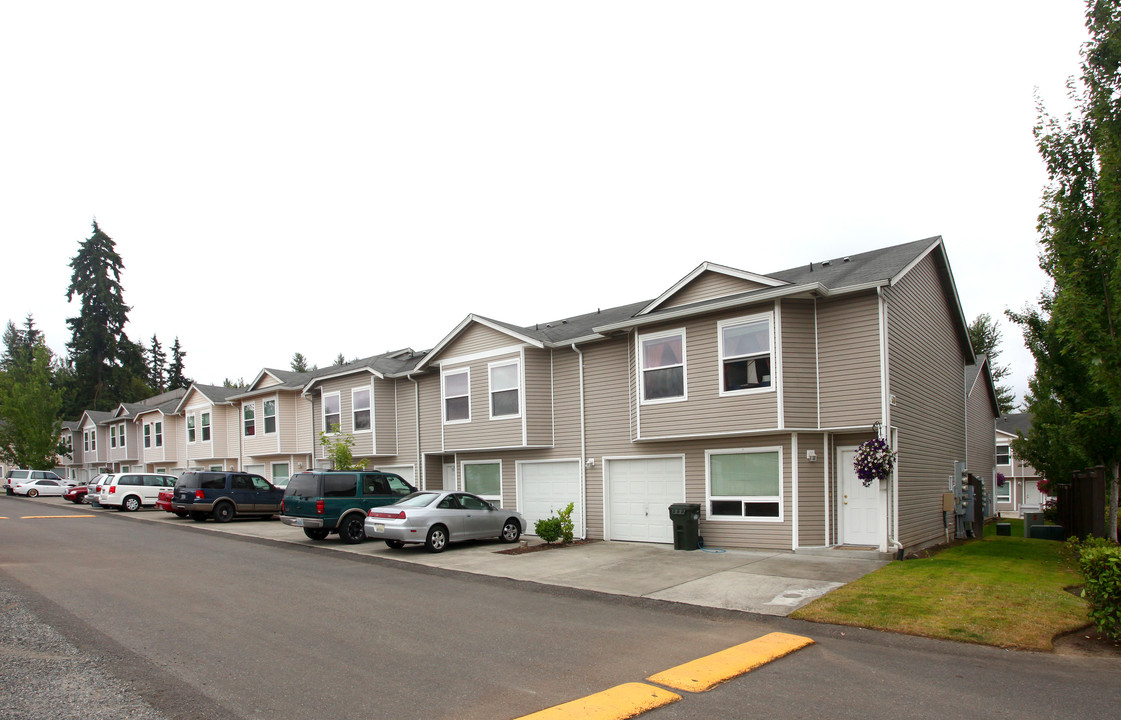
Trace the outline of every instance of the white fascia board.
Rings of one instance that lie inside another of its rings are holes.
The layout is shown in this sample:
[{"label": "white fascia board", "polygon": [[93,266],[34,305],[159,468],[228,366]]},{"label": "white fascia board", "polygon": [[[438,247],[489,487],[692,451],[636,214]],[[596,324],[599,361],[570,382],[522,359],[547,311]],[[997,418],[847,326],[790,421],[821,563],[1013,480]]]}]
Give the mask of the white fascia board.
[{"label": "white fascia board", "polygon": [[771,277],[760,275],[709,262],[704,262],[664,292],[635,315],[640,316],[647,314],[657,308],[670,297],[687,285],[704,272],[711,271],[754,282],[770,287],[777,287],[790,284]]},{"label": "white fascia board", "polygon": [[505,334],[521,342],[542,349],[546,344],[539,340],[517,332],[481,316],[470,314],[462,321],[431,350],[426,354],[424,359],[409,372],[414,373],[422,371],[428,365],[435,364],[434,358],[472,323],[477,323],[501,333]]},{"label": "white fascia board", "polygon": [[[311,389],[317,384],[323,381],[334,379],[364,372],[370,374],[379,379],[385,379],[385,375],[370,367],[359,367],[350,369],[329,375],[320,376],[312,379],[301,389],[301,395],[306,396]],[[261,391],[262,393],[273,388],[266,388]]]},{"label": "white fascia board", "polygon": [[[718,301],[702,305],[666,311],[653,316],[631,319],[594,328],[592,329],[601,336],[607,333],[651,324],[655,324],[723,310],[736,308],[776,299],[807,293],[823,297],[833,297],[873,289],[888,284],[888,279],[835,289],[830,289],[817,282],[798,285],[790,285],[759,292],[750,296]],[[566,346],[574,341],[566,341]]]}]

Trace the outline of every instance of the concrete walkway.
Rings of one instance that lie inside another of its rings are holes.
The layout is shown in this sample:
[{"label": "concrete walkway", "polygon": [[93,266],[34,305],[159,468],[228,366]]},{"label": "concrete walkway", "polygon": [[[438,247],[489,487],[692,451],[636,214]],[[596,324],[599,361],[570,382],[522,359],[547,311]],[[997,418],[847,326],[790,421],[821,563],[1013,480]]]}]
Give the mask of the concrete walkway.
[{"label": "concrete walkway", "polygon": [[56,498],[40,498],[28,502],[148,522],[173,524],[198,530],[270,540],[450,570],[626,596],[639,597],[783,617],[820,596],[889,563],[877,553],[832,549],[796,553],[752,550],[719,550],[675,551],[671,545],[609,541],[603,541],[517,554],[501,552],[526,545],[541,545],[537,538],[527,537],[513,546],[496,541],[474,541],[452,544],[443,553],[431,554],[418,544],[395,550],[373,540],[355,545],[343,544],[335,534],[320,542],[307,539],[301,531],[274,520],[238,519],[222,525],[211,521],[200,523],[176,517],[170,513],[147,508],[135,513],[74,505]]}]

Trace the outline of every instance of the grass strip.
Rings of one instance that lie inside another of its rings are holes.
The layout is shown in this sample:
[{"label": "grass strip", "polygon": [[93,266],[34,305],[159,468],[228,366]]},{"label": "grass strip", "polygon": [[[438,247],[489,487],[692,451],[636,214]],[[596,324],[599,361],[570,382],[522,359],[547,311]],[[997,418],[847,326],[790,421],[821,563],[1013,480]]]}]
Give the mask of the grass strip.
[{"label": "grass strip", "polygon": [[928,558],[895,562],[831,592],[793,613],[790,617],[817,622],[864,627],[923,636],[1004,647],[1043,651],[1051,650],[1053,637],[1088,624],[1088,604],[1064,588],[1082,583],[1076,568],[1062,556],[1062,542],[1022,538],[1022,522],[1015,522],[1010,536],[996,536],[992,527],[986,529],[986,537],[944,549]]}]

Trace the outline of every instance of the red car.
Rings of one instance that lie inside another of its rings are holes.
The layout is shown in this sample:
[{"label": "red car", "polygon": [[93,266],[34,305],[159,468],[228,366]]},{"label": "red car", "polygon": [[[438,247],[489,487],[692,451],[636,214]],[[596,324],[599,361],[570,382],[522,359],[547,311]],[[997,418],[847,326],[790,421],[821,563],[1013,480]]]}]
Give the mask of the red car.
[{"label": "red car", "polygon": [[80,486],[71,487],[63,494],[63,498],[77,504],[82,504],[89,490],[88,485],[78,485]]},{"label": "red car", "polygon": [[171,504],[174,492],[174,487],[159,491],[156,503],[156,508],[174,513],[178,517],[186,517],[189,512],[182,510],[176,510],[171,507]]}]

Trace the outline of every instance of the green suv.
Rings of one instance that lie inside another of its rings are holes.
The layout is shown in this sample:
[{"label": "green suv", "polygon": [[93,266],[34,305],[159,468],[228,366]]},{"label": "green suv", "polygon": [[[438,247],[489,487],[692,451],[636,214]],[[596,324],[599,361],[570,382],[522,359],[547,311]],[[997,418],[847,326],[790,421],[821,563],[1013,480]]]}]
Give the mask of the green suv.
[{"label": "green suv", "polygon": [[281,505],[281,521],[290,526],[302,528],[307,537],[314,540],[324,540],[331,532],[337,532],[343,542],[354,544],[365,540],[364,524],[367,512],[373,507],[391,504],[417,490],[398,475],[376,471],[321,471],[301,472],[291,477],[286,487]]}]

